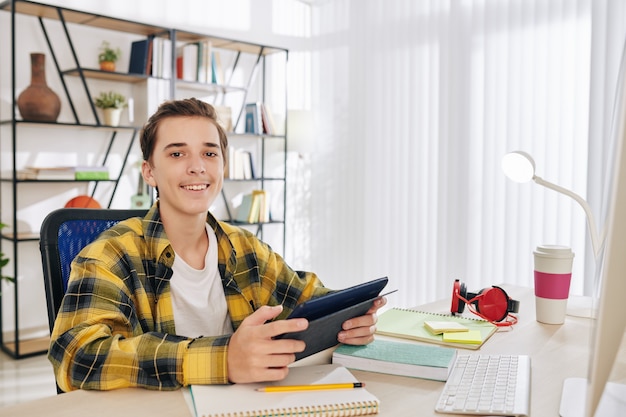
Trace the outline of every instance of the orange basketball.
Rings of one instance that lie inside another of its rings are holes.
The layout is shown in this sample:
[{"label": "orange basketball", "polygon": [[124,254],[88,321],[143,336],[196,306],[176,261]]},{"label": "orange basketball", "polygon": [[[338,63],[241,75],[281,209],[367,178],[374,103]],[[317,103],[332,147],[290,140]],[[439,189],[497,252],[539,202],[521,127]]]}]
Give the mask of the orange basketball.
[{"label": "orange basketball", "polygon": [[94,199],[88,196],[84,195],[80,195],[68,201],[65,205],[66,208],[101,208],[101,205]]}]

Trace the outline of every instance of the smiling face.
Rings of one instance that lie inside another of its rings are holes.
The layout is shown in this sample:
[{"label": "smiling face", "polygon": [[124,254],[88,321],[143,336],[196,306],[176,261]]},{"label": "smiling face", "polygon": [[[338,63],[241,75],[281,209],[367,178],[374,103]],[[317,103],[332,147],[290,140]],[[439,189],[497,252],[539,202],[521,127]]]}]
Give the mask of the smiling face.
[{"label": "smiling face", "polygon": [[212,121],[204,117],[194,116],[175,116],[162,119],[158,126],[152,155],[149,161],[143,161],[142,172],[145,180],[151,187],[158,187],[161,213],[175,212],[180,215],[200,215],[204,217],[222,189],[224,170],[224,156],[217,127]]}]

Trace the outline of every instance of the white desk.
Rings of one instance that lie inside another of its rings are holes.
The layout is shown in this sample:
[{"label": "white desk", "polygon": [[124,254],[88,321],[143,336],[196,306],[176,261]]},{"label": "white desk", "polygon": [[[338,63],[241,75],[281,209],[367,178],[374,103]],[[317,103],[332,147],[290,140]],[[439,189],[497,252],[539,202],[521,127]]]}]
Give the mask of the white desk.
[{"label": "white desk", "polygon": [[[568,316],[563,325],[546,325],[536,322],[533,291],[527,288],[503,286],[511,297],[521,301],[519,323],[510,331],[496,332],[478,351],[462,350],[471,354],[488,353],[509,353],[530,355],[532,370],[531,417],[557,417],[563,379],[575,376],[582,377],[586,376],[592,320]],[[141,389],[125,389],[105,392],[78,391],[0,409],[0,416],[30,416],[65,417],[80,416],[107,417],[121,412],[127,415],[166,416],[191,416],[184,391],[158,392]],[[387,417],[412,416],[445,416],[434,412],[434,407],[443,386],[442,382],[424,380],[358,371],[353,371],[357,378],[367,383],[367,389],[379,398],[381,405],[379,416]],[[613,370],[613,381],[626,383],[626,348],[624,342]],[[449,312],[449,299],[419,307],[423,311]]]}]

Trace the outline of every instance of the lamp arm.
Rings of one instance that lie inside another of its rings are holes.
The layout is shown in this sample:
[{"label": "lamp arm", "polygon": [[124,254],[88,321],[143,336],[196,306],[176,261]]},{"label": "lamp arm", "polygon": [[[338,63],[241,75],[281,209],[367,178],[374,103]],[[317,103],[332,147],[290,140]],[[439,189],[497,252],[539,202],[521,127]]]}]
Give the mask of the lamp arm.
[{"label": "lamp arm", "polygon": [[547,181],[538,176],[534,176],[533,179],[536,183],[558,192],[569,196],[579,203],[585,212],[587,217],[588,225],[591,237],[592,248],[596,259],[599,253],[600,247],[600,243],[594,217],[590,207],[585,199],[584,199],[577,194],[569,190]]}]

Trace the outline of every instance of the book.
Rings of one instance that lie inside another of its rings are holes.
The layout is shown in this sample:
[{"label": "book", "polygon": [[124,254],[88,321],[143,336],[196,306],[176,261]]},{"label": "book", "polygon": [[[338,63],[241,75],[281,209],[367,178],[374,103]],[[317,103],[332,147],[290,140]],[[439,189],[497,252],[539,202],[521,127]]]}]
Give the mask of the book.
[{"label": "book", "polygon": [[251,179],[255,178],[252,152],[242,149],[240,149],[229,146],[228,151],[228,159],[227,168],[225,172],[225,178],[236,180],[247,179]]},{"label": "book", "polygon": [[258,216],[258,207],[256,209],[257,213],[253,213],[253,196],[250,192],[250,194],[243,195],[241,204],[237,207],[237,213],[235,219],[237,221],[246,223],[250,223],[254,222],[255,217]]},{"label": "book", "polygon": [[[416,340],[450,346],[468,349],[478,349],[497,330],[496,326],[488,321],[461,316],[456,316],[439,313],[426,312],[410,309],[392,308],[379,315],[377,325],[376,333],[383,335]],[[469,331],[476,330],[480,332],[481,338],[480,343],[462,343],[443,340],[443,334],[433,334],[425,327],[424,322],[427,321],[446,321],[459,323],[467,327]]]},{"label": "book", "polygon": [[49,180],[75,180],[75,168],[71,166],[61,166],[59,167],[27,167],[18,171],[18,179],[24,179]]},{"label": "book", "polygon": [[[29,168],[25,168],[21,169],[16,170],[16,179],[21,180],[36,180],[37,178],[37,172],[35,169]],[[6,175],[4,172],[3,174],[3,178],[8,178],[12,175],[12,171],[6,171]]]},{"label": "book", "polygon": [[293,385],[331,384],[340,383],[353,383],[358,381],[347,368],[334,364],[291,367],[288,375],[284,380],[276,382],[222,385],[191,385],[190,390],[196,417],[229,417],[244,416],[248,417],[275,416],[302,416],[306,415],[325,416],[347,415],[356,416],[375,414],[379,412],[379,400],[365,388],[340,389],[303,391],[271,392],[261,392],[256,390],[267,387]]},{"label": "book", "polygon": [[261,103],[261,112],[264,132],[271,135],[276,135],[276,129],[272,114],[268,107],[265,103]]},{"label": "book", "polygon": [[109,180],[109,171],[107,167],[101,166],[78,166],[74,168],[75,180]]},{"label": "book", "polygon": [[468,332],[469,328],[461,323],[452,321],[443,321],[425,320],[424,325],[431,333],[436,334],[440,334],[452,332]]},{"label": "book", "polygon": [[188,43],[182,46],[182,79],[186,81],[190,81],[194,82],[197,81],[198,62],[199,46],[198,41],[193,43]]},{"label": "book", "polygon": [[172,40],[164,38],[160,38],[162,47],[161,50],[161,56],[162,54],[160,69],[161,70],[157,75],[168,80],[172,77]]},{"label": "book", "polygon": [[148,40],[147,54],[146,63],[145,67],[144,74],[149,76],[152,74],[153,58],[153,39],[151,36]]},{"label": "book", "polygon": [[227,133],[233,131],[232,110],[230,106],[225,106],[213,105],[217,113],[218,117],[218,122],[223,128]]},{"label": "book", "polygon": [[129,68],[128,72],[136,74],[146,74],[148,64],[148,60],[150,43],[150,39],[144,39],[140,40],[131,42],[131,52],[129,62]]},{"label": "book", "polygon": [[211,82],[216,84],[223,85],[225,84],[225,75],[221,60],[220,52],[213,50],[211,53],[211,63],[212,75]]},{"label": "book", "polygon": [[162,77],[162,63],[163,55],[162,57],[163,43],[163,38],[157,37],[151,37],[151,61],[150,68],[151,70],[149,75],[153,77]]},{"label": "book", "polygon": [[270,222],[270,200],[269,193],[265,190],[253,190],[252,195],[253,193],[253,200],[258,200],[258,207],[259,205],[257,217],[255,220],[257,222]]},{"label": "book", "polygon": [[258,107],[257,103],[247,103],[245,106],[245,133],[260,134],[262,133],[262,120],[260,120]]},{"label": "book", "polygon": [[368,344],[360,346],[346,345],[341,345],[332,353],[332,362],[352,369],[418,378],[441,381],[446,381],[449,375],[457,355],[457,349],[448,347],[382,340],[377,339]]}]

